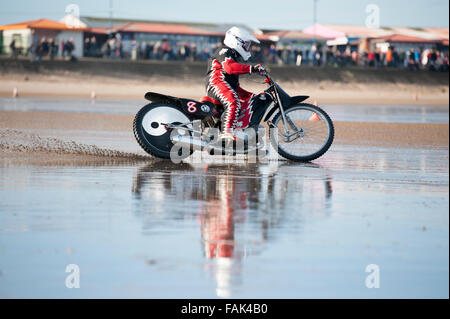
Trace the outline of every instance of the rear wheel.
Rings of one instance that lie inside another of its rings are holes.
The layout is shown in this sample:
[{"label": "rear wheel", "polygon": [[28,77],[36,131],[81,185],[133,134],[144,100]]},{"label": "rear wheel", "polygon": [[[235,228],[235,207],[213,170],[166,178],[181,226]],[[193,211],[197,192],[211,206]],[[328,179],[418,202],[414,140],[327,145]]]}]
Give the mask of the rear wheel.
[{"label": "rear wheel", "polygon": [[276,113],[272,121],[273,127],[277,129],[275,132],[271,132],[270,137],[272,144],[279,154],[290,160],[297,161],[311,161],[320,157],[330,148],[334,138],[334,127],[332,121],[326,112],[320,108],[310,104],[304,103],[300,103],[285,110],[286,122],[286,128],[284,124],[281,112]]},{"label": "rear wheel", "polygon": [[[173,154],[173,144],[170,138],[173,129],[167,129],[165,124],[181,124],[191,122],[192,120],[188,115],[184,113],[175,105],[167,103],[150,103],[142,108],[136,115],[133,124],[133,129],[135,137],[140,146],[148,153],[157,157],[167,159],[171,158],[171,155],[175,155],[178,158],[183,155],[181,149],[175,147],[177,154]],[[180,134],[190,134],[188,130],[183,130],[183,132],[177,132]],[[192,149],[190,152],[182,157],[186,157],[192,154]]]}]

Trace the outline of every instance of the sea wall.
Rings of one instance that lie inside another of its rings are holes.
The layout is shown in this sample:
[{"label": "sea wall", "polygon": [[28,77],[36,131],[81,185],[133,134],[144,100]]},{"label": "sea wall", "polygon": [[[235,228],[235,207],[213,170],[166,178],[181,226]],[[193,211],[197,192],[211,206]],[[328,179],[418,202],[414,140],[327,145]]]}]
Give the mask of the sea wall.
[{"label": "sea wall", "polygon": [[[1,75],[16,74],[68,75],[75,74],[89,77],[96,76],[102,76],[118,78],[141,79],[162,77],[176,81],[202,80],[206,73],[206,64],[199,62],[191,63],[176,61],[165,62],[161,61],[137,61],[117,60],[85,59],[74,62],[58,60],[53,61],[31,62],[25,59],[15,60],[0,58],[0,71]],[[356,83],[363,84],[410,84],[427,86],[432,85],[449,85],[449,72],[411,71],[404,69],[382,68],[377,69],[356,67],[336,68],[332,67],[286,66],[275,66],[268,66],[273,78],[284,82],[316,82],[329,81],[347,84]]]}]

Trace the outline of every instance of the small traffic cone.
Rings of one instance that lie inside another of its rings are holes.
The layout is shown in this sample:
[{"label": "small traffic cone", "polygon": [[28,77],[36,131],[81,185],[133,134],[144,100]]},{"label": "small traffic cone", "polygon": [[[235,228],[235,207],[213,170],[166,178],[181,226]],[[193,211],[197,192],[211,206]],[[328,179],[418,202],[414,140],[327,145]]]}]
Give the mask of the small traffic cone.
[{"label": "small traffic cone", "polygon": [[91,99],[94,100],[96,99],[96,93],[97,92],[93,91],[91,93]]},{"label": "small traffic cone", "polygon": [[13,98],[17,98],[19,96],[18,92],[18,88],[16,87],[14,87],[13,90],[12,96]]},{"label": "small traffic cone", "polygon": [[317,113],[314,112],[313,114],[309,119],[309,121],[320,121],[320,119]]}]

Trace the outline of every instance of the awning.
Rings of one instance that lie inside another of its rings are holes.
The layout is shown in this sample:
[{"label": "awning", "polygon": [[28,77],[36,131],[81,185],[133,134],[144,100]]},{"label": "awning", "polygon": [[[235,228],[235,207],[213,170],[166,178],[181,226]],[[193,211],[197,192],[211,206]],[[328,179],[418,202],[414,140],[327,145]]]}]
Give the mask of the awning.
[{"label": "awning", "polygon": [[205,30],[198,28],[180,24],[151,23],[127,23],[122,25],[116,26],[113,29],[114,32],[122,32],[145,33],[168,34],[198,35],[199,36],[225,36],[225,33],[222,33]]},{"label": "awning", "polygon": [[349,43],[349,39],[346,37],[340,37],[333,40],[329,40],[326,42],[328,46],[346,45]]}]

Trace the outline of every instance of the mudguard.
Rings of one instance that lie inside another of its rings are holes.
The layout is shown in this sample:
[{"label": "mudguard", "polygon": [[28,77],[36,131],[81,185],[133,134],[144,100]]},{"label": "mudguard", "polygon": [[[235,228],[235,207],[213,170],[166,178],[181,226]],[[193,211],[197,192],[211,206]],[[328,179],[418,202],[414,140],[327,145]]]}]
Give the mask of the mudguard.
[{"label": "mudguard", "polygon": [[161,94],[152,92],[147,92],[145,95],[145,99],[146,99],[153,103],[160,102],[166,102],[176,104],[180,103],[178,102],[179,98]]},{"label": "mudguard", "polygon": [[204,118],[208,116],[217,116],[218,111],[213,103],[205,101],[206,102],[200,102],[195,100],[175,97],[167,95],[151,92],[147,92],[145,95],[145,99],[146,99],[153,103],[160,102],[167,103],[175,105],[180,108],[181,111],[192,116],[197,119]]},{"label": "mudguard", "polygon": [[291,97],[290,101],[290,105],[288,106],[295,105],[304,101],[310,97],[308,96],[293,96],[295,97]]},{"label": "mudguard", "polygon": [[[309,96],[295,96],[290,98],[290,102],[289,105],[284,105],[284,109],[288,109],[290,107],[298,104],[309,98]],[[277,109],[276,107],[272,107],[270,111],[269,111],[264,119],[264,123],[265,122],[271,118],[274,113]]]}]

